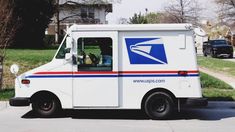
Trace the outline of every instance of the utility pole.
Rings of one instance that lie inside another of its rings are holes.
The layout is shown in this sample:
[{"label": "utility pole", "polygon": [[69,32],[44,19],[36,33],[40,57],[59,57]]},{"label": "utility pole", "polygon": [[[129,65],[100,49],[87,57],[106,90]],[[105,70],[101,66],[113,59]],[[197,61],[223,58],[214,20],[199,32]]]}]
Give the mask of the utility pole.
[{"label": "utility pole", "polygon": [[56,7],[55,20],[55,44],[59,44],[59,37],[60,27],[59,14],[59,0],[56,0]]}]

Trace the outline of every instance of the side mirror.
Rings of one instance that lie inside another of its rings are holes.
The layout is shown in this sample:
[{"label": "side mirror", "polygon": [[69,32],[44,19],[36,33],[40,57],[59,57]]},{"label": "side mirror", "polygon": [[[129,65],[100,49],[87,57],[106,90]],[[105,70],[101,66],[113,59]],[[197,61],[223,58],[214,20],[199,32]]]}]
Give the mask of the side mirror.
[{"label": "side mirror", "polygon": [[17,74],[19,70],[19,66],[15,64],[13,64],[12,66],[11,64],[10,71],[11,73],[16,75]]},{"label": "side mirror", "polygon": [[66,53],[65,56],[65,60],[68,61],[72,59],[72,54],[70,53]]}]

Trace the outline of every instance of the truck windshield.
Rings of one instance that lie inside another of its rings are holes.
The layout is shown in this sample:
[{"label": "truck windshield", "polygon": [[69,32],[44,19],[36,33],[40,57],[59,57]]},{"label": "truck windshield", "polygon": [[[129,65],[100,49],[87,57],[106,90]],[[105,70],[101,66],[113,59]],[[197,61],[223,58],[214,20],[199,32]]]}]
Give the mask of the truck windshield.
[{"label": "truck windshield", "polygon": [[66,35],[62,41],[62,43],[58,52],[55,58],[58,59],[64,59],[65,58],[66,50],[66,39],[68,35]]},{"label": "truck windshield", "polygon": [[224,40],[215,40],[210,42],[212,43],[210,44],[215,45],[228,45],[226,41]]}]

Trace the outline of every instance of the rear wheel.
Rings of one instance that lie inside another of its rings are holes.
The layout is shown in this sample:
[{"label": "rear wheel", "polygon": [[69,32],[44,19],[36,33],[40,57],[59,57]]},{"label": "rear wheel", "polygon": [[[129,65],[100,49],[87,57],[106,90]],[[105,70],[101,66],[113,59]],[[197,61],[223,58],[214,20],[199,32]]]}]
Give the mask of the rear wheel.
[{"label": "rear wheel", "polygon": [[169,118],[172,113],[174,108],[174,104],[172,98],[167,94],[163,92],[156,92],[152,94],[146,99],[144,106],[145,113],[152,119],[165,119]]},{"label": "rear wheel", "polygon": [[41,117],[50,117],[56,115],[61,110],[61,106],[58,99],[54,96],[53,95],[44,93],[44,94],[37,95],[37,96],[32,99],[32,107],[34,112]]}]

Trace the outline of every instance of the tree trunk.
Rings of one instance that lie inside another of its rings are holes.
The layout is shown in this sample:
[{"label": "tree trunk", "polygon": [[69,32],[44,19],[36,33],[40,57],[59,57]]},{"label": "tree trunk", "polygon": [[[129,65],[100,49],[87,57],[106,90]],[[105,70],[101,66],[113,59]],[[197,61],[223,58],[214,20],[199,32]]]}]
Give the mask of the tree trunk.
[{"label": "tree trunk", "polygon": [[2,88],[3,84],[3,57],[0,56],[0,90],[4,89]]},{"label": "tree trunk", "polygon": [[56,6],[55,21],[55,44],[58,45],[59,43],[60,30],[60,26],[59,13],[59,0],[56,0]]}]

